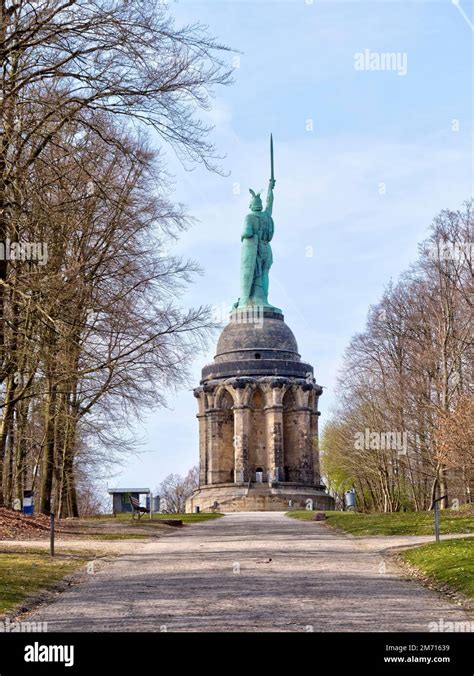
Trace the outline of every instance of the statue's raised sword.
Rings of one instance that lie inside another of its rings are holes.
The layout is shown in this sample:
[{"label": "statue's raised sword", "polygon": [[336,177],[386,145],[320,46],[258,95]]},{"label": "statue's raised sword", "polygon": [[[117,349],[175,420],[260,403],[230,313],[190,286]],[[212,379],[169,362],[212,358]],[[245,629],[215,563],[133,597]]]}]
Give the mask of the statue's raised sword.
[{"label": "statue's raised sword", "polygon": [[270,142],[270,149],[271,169],[271,175],[270,179],[273,188],[275,182],[274,173],[274,160],[273,141],[273,137],[271,133]]}]

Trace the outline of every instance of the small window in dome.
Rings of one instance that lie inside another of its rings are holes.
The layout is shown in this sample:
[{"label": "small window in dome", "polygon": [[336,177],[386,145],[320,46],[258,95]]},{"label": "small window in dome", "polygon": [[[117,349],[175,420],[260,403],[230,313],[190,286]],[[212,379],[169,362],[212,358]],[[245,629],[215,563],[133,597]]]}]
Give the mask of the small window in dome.
[{"label": "small window in dome", "polygon": [[255,359],[259,359],[261,358],[261,354],[259,353],[255,353]]}]

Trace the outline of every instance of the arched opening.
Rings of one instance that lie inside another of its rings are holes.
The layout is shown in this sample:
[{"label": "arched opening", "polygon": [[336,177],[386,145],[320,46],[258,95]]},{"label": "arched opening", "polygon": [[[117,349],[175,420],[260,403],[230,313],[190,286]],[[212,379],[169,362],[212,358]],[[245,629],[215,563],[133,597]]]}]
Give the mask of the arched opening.
[{"label": "arched opening", "polygon": [[250,406],[251,410],[250,415],[249,450],[249,467],[250,477],[252,481],[257,481],[256,472],[259,471],[260,475],[260,481],[265,481],[267,473],[266,427],[265,426],[264,397],[260,389],[256,389],[251,399]]},{"label": "arched opening", "polygon": [[283,407],[283,465],[284,481],[289,482],[293,482],[298,481],[299,473],[298,427],[298,420],[296,412],[296,408],[297,404],[295,395],[291,388],[285,394],[282,401]]},{"label": "arched opening", "polygon": [[218,471],[219,483],[228,483],[234,481],[234,468],[235,464],[234,451],[234,437],[233,398],[227,390],[223,394],[219,402],[220,416],[218,432],[220,439],[220,452],[219,457],[214,460],[218,463]]}]

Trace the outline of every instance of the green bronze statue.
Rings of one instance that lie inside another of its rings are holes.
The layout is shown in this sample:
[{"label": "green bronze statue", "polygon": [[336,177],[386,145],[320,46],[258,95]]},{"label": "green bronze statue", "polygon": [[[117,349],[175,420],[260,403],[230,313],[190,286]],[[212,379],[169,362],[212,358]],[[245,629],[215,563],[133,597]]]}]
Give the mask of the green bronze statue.
[{"label": "green bronze statue", "polygon": [[271,171],[265,209],[263,209],[262,201],[260,194],[251,189],[250,213],[246,216],[241,241],[241,290],[239,300],[234,304],[234,308],[239,309],[254,307],[280,312],[281,310],[269,304],[268,300],[269,282],[269,271],[273,261],[272,252],[270,243],[274,234],[274,224],[272,216],[273,202],[273,190],[275,186],[273,154],[273,139],[271,135],[270,142]]}]

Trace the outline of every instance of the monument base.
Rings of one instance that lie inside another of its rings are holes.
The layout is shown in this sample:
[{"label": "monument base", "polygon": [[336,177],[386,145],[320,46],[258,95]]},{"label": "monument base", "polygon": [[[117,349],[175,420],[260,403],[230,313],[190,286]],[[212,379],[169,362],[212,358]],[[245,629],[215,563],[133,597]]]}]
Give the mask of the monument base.
[{"label": "monument base", "polygon": [[205,485],[196,490],[186,502],[186,513],[192,513],[197,511],[206,512],[214,510],[221,512],[262,511],[277,511],[304,510],[308,508],[309,500],[312,500],[312,508],[316,510],[334,510],[334,499],[319,486],[302,486],[301,484],[277,483],[271,485],[259,483],[247,484],[230,484]]}]

